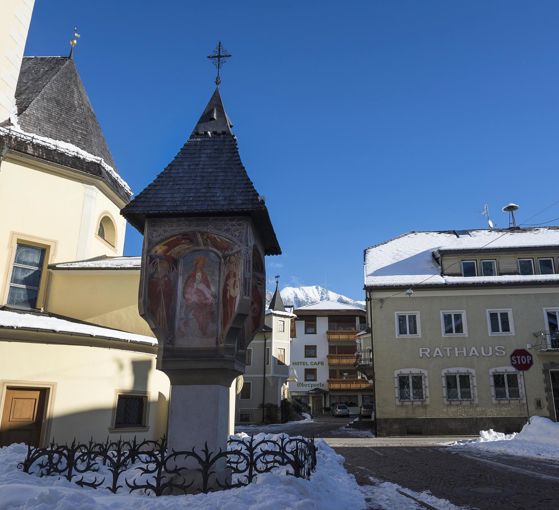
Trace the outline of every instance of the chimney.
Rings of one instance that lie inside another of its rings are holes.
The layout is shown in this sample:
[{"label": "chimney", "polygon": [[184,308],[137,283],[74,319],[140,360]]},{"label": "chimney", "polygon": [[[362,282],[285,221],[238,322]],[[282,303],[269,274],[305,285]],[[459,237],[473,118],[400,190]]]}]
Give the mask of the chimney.
[{"label": "chimney", "polygon": [[0,17],[0,124],[9,118],[15,103],[15,93],[30,23],[34,4],[34,0],[2,0],[2,13]]}]

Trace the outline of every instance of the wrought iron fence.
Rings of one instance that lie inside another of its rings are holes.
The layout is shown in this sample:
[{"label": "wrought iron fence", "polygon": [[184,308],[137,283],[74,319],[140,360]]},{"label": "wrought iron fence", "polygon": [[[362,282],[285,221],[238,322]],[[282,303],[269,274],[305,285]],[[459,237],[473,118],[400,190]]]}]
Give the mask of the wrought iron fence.
[{"label": "wrought iron fence", "polygon": [[[260,438],[252,436],[230,438],[226,450],[210,451],[206,443],[204,448],[185,451],[169,451],[165,437],[158,441],[118,440],[114,441],[79,443],[74,440],[71,444],[58,445],[53,444],[45,448],[28,447],[27,456],[18,466],[23,472],[40,476],[56,476],[61,477],[82,487],[105,488],[114,494],[126,488],[131,492],[137,491],[156,496],[202,492],[207,493],[217,488],[224,489],[244,486],[254,482],[259,474],[277,471],[300,478],[309,479],[317,464],[317,449],[314,439],[281,435],[273,439]],[[217,479],[216,468],[220,462],[225,463],[230,474],[229,480]],[[192,477],[187,474],[193,471],[199,473],[199,483],[193,486]]]}]

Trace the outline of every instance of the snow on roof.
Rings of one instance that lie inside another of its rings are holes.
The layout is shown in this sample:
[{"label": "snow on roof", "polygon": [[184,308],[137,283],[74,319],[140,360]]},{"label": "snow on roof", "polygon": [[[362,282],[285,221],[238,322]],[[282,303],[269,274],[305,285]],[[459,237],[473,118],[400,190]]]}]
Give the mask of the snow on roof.
[{"label": "snow on roof", "polygon": [[0,310],[0,328],[23,329],[28,329],[71,334],[75,334],[134,343],[148,344],[153,346],[157,345],[157,338],[146,336],[103,327],[79,321],[70,320],[39,313],[34,313],[18,312],[6,310]]},{"label": "snow on roof", "polygon": [[85,260],[53,264],[49,267],[56,269],[140,269],[141,265],[141,257],[137,256],[125,256],[111,257],[103,256]]},{"label": "snow on roof", "polygon": [[321,301],[314,304],[308,305],[298,308],[295,312],[299,310],[312,311],[312,310],[323,311],[345,310],[352,311],[357,310],[362,312],[364,310],[357,306],[347,304],[333,301]]},{"label": "snow on roof", "polygon": [[440,275],[440,267],[432,256],[435,250],[483,250],[530,248],[536,249],[551,246],[559,246],[559,227],[539,228],[514,230],[475,230],[454,232],[450,231],[411,232],[381,244],[367,248],[365,254],[364,280],[366,286],[382,286],[417,285],[423,282],[427,285],[497,283],[559,281],[559,275],[535,275],[531,276],[503,275],[488,277],[452,277]]}]

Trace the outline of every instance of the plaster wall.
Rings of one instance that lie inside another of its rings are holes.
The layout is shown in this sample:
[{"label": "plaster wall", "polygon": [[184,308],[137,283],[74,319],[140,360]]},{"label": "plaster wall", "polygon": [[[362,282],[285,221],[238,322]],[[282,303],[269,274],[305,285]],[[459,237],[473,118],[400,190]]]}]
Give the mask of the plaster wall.
[{"label": "plaster wall", "polygon": [[[15,386],[48,387],[49,391],[47,422],[43,428],[43,444],[54,438],[58,442],[72,441],[74,437],[85,442],[92,438],[103,440],[108,436],[115,439],[135,435],[139,438],[159,439],[166,430],[167,406],[169,395],[169,381],[166,375],[155,369],[155,354],[112,348],[17,341],[9,341],[0,337],[0,409],[2,408],[6,387]],[[113,429],[117,394],[131,392],[147,396],[148,403],[146,427],[137,429]]]}]

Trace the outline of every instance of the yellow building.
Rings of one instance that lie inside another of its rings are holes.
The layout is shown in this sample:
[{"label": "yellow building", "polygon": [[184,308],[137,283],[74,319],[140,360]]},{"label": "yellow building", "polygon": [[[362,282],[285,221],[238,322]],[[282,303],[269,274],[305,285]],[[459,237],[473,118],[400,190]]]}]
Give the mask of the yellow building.
[{"label": "yellow building", "polygon": [[33,1],[8,1],[2,5],[0,24],[0,227],[0,446],[17,440],[40,445],[54,438],[57,442],[133,434],[141,438],[159,438],[165,431],[169,382],[167,376],[155,369],[157,342],[138,312],[139,258],[122,257],[126,223],[119,210],[128,203],[132,192],[118,173],[72,57],[22,57]]}]

